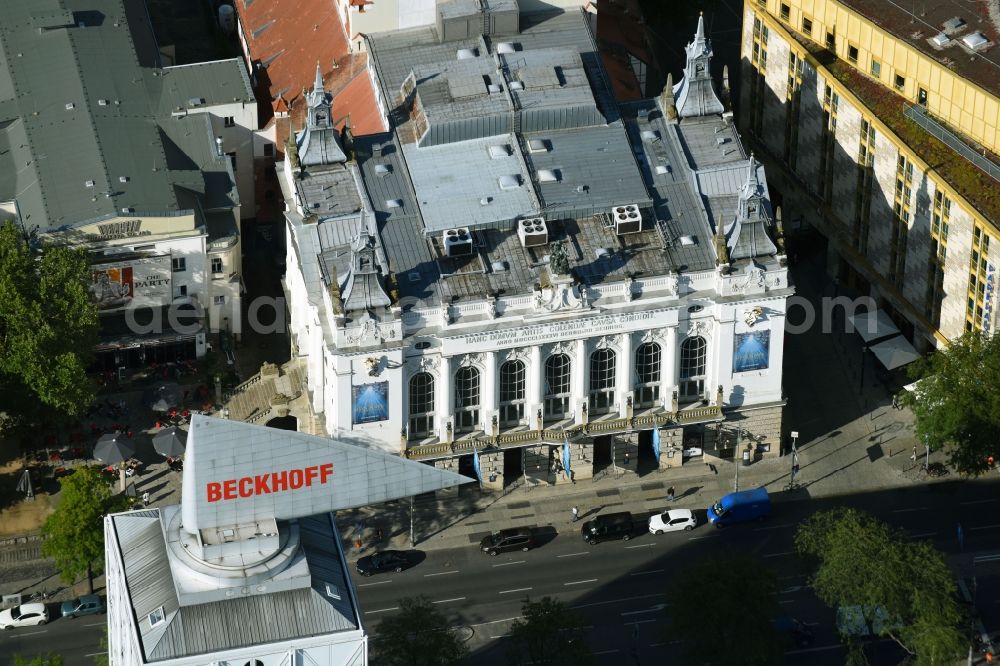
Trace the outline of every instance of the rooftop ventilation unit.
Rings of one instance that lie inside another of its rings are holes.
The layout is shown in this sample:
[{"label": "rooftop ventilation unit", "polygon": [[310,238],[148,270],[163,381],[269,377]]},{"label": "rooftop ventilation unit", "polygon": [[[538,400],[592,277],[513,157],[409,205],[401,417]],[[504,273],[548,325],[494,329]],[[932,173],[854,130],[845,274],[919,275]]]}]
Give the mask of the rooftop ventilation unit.
[{"label": "rooftop ventilation unit", "polygon": [[614,223],[614,227],[616,235],[623,235],[633,233],[639,233],[642,229],[642,217],[637,205],[631,204],[626,205],[617,206],[611,211]]},{"label": "rooftop ventilation unit", "polygon": [[945,33],[950,34],[959,31],[966,26],[966,21],[959,17],[954,17],[945,21],[942,25],[942,27]]},{"label": "rooftop ventilation unit", "polygon": [[471,48],[473,49],[459,49],[456,54],[456,57],[458,60],[471,59],[478,57],[478,53],[477,49]]},{"label": "rooftop ventilation unit", "polygon": [[445,255],[449,257],[468,256],[473,254],[473,241],[470,230],[466,227],[445,230],[442,236],[442,244],[444,248]]},{"label": "rooftop ventilation unit", "polygon": [[509,42],[500,42],[497,46],[496,52],[502,54],[510,54],[515,53],[517,49],[513,43]]},{"label": "rooftop ventilation unit", "polygon": [[951,40],[944,32],[939,33],[930,39],[931,44],[938,48],[943,48],[951,44]]},{"label": "rooftop ventilation unit", "polygon": [[547,226],[544,218],[538,217],[525,219],[518,221],[518,236],[521,242],[522,246],[526,248],[547,245],[549,241]]},{"label": "rooftop ventilation unit", "polygon": [[969,49],[973,51],[983,50],[989,46],[989,42],[983,33],[977,31],[964,36],[961,40],[964,45]]}]

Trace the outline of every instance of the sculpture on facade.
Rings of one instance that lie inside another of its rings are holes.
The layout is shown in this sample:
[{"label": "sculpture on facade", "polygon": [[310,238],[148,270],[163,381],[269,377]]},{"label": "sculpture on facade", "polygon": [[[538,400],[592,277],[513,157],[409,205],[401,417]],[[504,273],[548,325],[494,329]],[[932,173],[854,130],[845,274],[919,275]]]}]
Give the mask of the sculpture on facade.
[{"label": "sculpture on facade", "polygon": [[549,270],[555,275],[568,275],[570,271],[569,259],[561,241],[553,241],[550,246]]}]

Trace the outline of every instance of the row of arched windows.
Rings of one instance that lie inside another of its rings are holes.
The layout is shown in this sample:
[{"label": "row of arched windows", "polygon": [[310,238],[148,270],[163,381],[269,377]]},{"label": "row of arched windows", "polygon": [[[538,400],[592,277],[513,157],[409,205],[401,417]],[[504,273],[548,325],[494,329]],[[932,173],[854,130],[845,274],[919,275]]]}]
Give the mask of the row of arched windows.
[{"label": "row of arched windows", "polygon": [[[569,355],[558,353],[549,356],[544,363],[543,408],[544,420],[560,420],[570,415],[572,363]],[[524,423],[527,384],[525,363],[512,359],[499,367],[499,423],[503,426],[515,426]],[[593,415],[608,413],[614,409],[617,353],[610,349],[597,349],[589,357],[588,410]],[[456,434],[478,429],[481,398],[481,374],[477,368],[469,366],[458,369],[454,376],[454,426]],[[641,344],[634,352],[635,401],[638,407],[653,407],[660,398],[661,364],[661,347],[656,342]],[[435,380],[429,373],[421,372],[411,378],[409,386],[409,433],[415,437],[430,435],[434,431],[435,401]],[[699,397],[703,391],[707,348],[704,338],[692,337],[682,343],[680,353],[680,393],[682,397]]]}]

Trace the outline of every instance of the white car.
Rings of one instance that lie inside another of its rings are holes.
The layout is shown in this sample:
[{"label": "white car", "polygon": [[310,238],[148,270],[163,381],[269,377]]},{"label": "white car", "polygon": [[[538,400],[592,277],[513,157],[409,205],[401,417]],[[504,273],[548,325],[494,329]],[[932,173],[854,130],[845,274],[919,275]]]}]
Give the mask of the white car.
[{"label": "white car", "polygon": [[11,629],[17,627],[44,625],[49,621],[49,614],[45,605],[41,603],[28,603],[0,612],[0,629]]},{"label": "white car", "polygon": [[649,532],[653,534],[661,534],[665,532],[683,530],[692,530],[697,524],[697,519],[691,510],[687,509],[673,509],[654,515],[649,518],[648,525]]}]

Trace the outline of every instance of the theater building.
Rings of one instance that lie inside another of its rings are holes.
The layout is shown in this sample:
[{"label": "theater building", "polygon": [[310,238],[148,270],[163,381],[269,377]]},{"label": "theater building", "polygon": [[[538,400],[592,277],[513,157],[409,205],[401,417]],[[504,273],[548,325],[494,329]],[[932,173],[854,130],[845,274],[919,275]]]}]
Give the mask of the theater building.
[{"label": "theater building", "polygon": [[[684,78],[657,98],[619,106],[611,95],[586,15],[579,9],[559,14],[519,13],[513,1],[481,11],[454,2],[435,25],[365,36],[392,132],[344,140],[329,124],[329,100],[319,80],[309,95],[309,120],[279,168],[287,210],[287,290],[294,355],[306,364],[311,407],[331,433],[353,429],[380,440],[387,450],[470,475],[477,455],[485,485],[497,488],[514,482],[562,483],[615,469],[633,472],[707,458],[778,456],[783,400],[781,381],[786,299],[793,293],[782,254],[777,247],[764,168],[746,151],[709,78],[711,48],[700,21],[687,51]],[[560,452],[568,440],[571,452],[569,471]]]},{"label": "theater building", "polygon": [[106,568],[108,601],[108,652],[111,666],[283,666],[294,664],[321,666],[366,666],[367,638],[333,511],[451,487],[469,480],[458,475],[372,450],[350,439],[331,439],[198,415],[192,421],[186,447],[181,504],[116,514],[105,517]]}]

